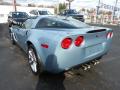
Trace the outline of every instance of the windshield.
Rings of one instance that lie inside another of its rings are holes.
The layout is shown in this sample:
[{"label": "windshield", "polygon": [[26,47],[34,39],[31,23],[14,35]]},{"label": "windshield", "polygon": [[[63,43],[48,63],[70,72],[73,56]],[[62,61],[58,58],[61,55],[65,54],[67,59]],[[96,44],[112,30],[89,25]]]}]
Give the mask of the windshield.
[{"label": "windshield", "polygon": [[12,14],[13,18],[25,18],[29,16],[24,12],[13,12]]},{"label": "windshield", "polygon": [[89,27],[90,26],[82,22],[77,20],[70,17],[66,18],[67,17],[62,17],[58,16],[56,17],[52,16],[54,17],[50,16],[52,17],[41,18],[43,19],[39,20],[38,25],[37,23],[36,28],[63,28],[76,29]]},{"label": "windshield", "polygon": [[47,11],[39,11],[39,14],[42,15],[51,15],[51,13]]}]

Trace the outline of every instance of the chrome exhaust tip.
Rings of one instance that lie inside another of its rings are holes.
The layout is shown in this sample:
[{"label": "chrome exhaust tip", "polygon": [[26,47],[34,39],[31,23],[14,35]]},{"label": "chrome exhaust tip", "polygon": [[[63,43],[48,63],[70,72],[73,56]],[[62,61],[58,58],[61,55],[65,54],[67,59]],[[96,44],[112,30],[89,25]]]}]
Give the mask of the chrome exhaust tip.
[{"label": "chrome exhaust tip", "polygon": [[90,62],[94,65],[97,65],[97,62],[95,61]]},{"label": "chrome exhaust tip", "polygon": [[83,65],[82,66],[81,65],[82,69],[86,71],[88,69],[87,66]]},{"label": "chrome exhaust tip", "polygon": [[85,66],[89,69],[92,67],[88,64],[85,64]]},{"label": "chrome exhaust tip", "polygon": [[96,59],[96,63],[99,64],[101,62],[97,60]]}]

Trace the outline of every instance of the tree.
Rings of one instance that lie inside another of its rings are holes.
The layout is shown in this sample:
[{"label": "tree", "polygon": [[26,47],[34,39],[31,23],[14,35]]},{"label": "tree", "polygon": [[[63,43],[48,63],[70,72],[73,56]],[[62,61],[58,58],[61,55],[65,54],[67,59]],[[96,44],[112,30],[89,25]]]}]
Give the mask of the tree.
[{"label": "tree", "polygon": [[66,3],[60,3],[59,6],[59,12],[61,12],[67,8],[67,7]]},{"label": "tree", "polygon": [[75,1],[73,0],[65,0],[68,1],[69,5],[69,9],[71,9],[71,2]]},{"label": "tree", "polygon": [[85,10],[86,12],[85,8],[82,8],[81,12],[82,11],[85,15]]},{"label": "tree", "polygon": [[[59,7],[58,7],[59,10],[57,11],[57,7],[54,8],[55,13],[58,14],[59,12],[61,12],[66,9],[67,7],[66,3],[59,3]],[[58,11],[59,11],[59,12]]]},{"label": "tree", "polygon": [[32,3],[27,5],[29,6],[27,7],[35,7],[36,5]]},{"label": "tree", "polygon": [[82,11],[85,12],[85,8],[82,8]]},{"label": "tree", "polygon": [[112,15],[112,12],[110,11],[107,12],[108,15]]}]

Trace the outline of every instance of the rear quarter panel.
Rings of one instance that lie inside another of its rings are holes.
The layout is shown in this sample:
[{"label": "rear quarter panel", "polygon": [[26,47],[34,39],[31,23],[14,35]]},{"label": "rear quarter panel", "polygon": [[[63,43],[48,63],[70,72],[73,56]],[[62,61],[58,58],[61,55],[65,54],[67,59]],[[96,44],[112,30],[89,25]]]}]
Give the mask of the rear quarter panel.
[{"label": "rear quarter panel", "polygon": [[[64,35],[62,35],[57,32],[50,31],[46,30],[39,30],[33,29],[35,30],[30,31],[30,35],[31,33],[30,38],[29,36],[26,42],[26,46],[27,45],[27,41],[30,41],[34,46],[37,52],[39,58],[45,66],[46,62],[47,58],[49,58],[49,55],[53,55],[54,54],[57,47],[60,41],[63,36]],[[40,45],[42,44],[46,44],[50,47],[46,48],[44,48]]]}]

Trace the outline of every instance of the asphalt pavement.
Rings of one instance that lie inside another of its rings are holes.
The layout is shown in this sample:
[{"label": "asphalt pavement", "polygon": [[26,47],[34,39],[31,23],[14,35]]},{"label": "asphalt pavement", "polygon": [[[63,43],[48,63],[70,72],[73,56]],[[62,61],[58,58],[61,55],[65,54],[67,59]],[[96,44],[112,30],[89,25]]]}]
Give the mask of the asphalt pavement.
[{"label": "asphalt pavement", "polygon": [[9,39],[8,29],[8,25],[6,24],[0,24],[0,90],[120,90],[120,73],[119,68],[120,70],[120,26],[105,26],[113,29],[114,33],[113,43],[112,44],[111,49],[108,54],[101,59],[101,63],[95,66],[89,70],[88,71],[84,71],[80,69],[76,70],[72,70],[63,74],[54,75],[49,73],[46,73],[39,76],[34,76],[30,70],[25,53],[17,46],[12,45]]}]

